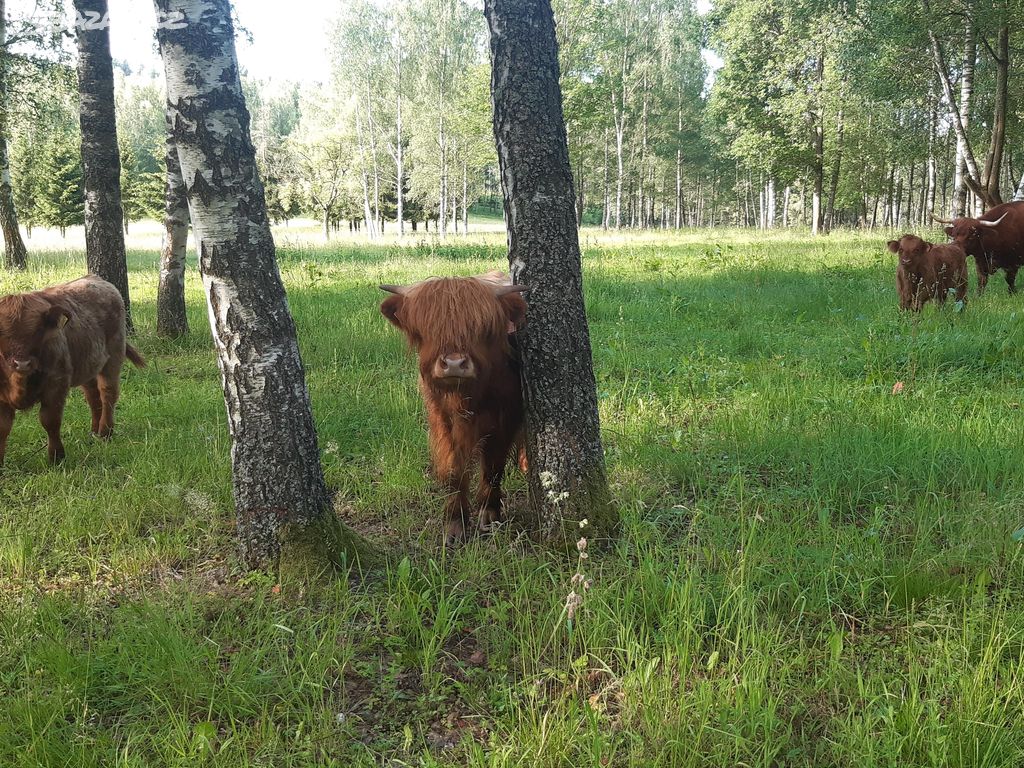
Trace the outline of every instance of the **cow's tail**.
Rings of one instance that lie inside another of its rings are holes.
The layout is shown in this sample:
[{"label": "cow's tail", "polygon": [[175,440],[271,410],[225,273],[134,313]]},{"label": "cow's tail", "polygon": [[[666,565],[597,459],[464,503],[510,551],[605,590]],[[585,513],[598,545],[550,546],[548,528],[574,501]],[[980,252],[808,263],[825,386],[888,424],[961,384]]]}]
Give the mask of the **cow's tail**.
[{"label": "cow's tail", "polygon": [[130,344],[126,344],[126,356],[136,367],[141,368],[146,367],[146,362],[141,353]]}]

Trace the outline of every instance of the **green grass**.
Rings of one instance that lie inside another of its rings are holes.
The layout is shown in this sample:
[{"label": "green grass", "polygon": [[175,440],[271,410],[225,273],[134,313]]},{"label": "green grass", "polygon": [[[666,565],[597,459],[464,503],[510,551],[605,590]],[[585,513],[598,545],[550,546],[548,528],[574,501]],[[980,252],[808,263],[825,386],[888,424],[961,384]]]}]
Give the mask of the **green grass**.
[{"label": "green grass", "polygon": [[[581,564],[592,585],[574,622],[563,609],[576,565],[507,533],[449,552],[440,548],[439,493],[426,477],[427,449],[414,363],[378,312],[378,283],[478,271],[502,264],[503,236],[412,245],[309,244],[283,233],[280,259],[305,354],[328,482],[338,491],[338,513],[392,555],[386,573],[320,584],[301,595],[281,594],[267,577],[244,573],[235,554],[224,412],[201,292],[193,278],[188,297],[193,336],[181,343],[154,336],[155,252],[132,251],[131,289],[147,369],[127,371],[117,433],[109,444],[89,439],[86,407],[74,394],[65,423],[68,461],[57,470],[46,467],[43,434],[34,415],[18,417],[0,484],[0,766],[733,766],[1018,766],[1024,763],[1024,557],[1024,303],[996,283],[962,313],[930,307],[917,319],[898,314],[887,236],[706,232],[612,237],[587,229],[584,238],[586,287],[610,476],[626,524],[620,541]],[[0,277],[0,289],[33,287],[80,274],[81,252],[36,253],[28,274]],[[512,477],[512,506],[524,503],[523,479]]]}]

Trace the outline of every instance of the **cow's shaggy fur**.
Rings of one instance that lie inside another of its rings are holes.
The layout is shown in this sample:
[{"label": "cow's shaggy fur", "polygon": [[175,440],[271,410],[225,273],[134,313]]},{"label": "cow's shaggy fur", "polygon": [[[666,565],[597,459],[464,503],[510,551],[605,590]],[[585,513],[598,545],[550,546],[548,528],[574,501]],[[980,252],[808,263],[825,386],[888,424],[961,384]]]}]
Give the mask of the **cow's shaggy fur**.
[{"label": "cow's shaggy fur", "polygon": [[72,387],[81,387],[91,411],[93,433],[106,439],[114,430],[114,409],[120,393],[120,372],[126,356],[136,366],[144,366],[144,360],[134,348],[126,343],[125,310],[121,296],[113,285],[95,276],[88,277],[35,292],[0,297],[0,465],[4,458],[8,438],[16,413],[40,405],[40,421],[48,436],[48,456],[51,462],[61,461],[65,455],[60,431],[67,394]]},{"label": "cow's shaggy fur", "polygon": [[[474,464],[479,463],[481,472],[476,497],[480,530],[486,530],[502,520],[502,480],[508,458],[521,438],[523,411],[518,362],[511,333],[525,321],[526,303],[517,291],[502,293],[509,285],[488,274],[479,278],[433,278],[408,287],[388,289],[399,292],[382,302],[381,313],[403,332],[419,358],[420,387],[427,413],[433,472],[449,493],[445,506],[446,533],[450,542],[465,537],[469,520],[468,484]],[[453,360],[459,374],[452,376]]]},{"label": "cow's shaggy fur", "polygon": [[919,311],[928,300],[935,299],[940,305],[944,303],[950,291],[954,292],[957,301],[966,301],[968,283],[965,252],[957,244],[935,245],[910,234],[901,237],[900,241],[888,241],[887,248],[899,257],[897,269],[897,287],[901,309]]}]

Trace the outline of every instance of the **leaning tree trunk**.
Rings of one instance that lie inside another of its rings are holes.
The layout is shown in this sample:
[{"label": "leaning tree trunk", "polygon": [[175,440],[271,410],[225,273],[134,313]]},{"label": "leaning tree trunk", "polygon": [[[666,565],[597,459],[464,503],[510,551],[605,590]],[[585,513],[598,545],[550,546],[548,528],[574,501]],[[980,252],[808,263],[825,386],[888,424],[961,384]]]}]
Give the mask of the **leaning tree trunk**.
[{"label": "leaning tree trunk", "polygon": [[161,256],[157,301],[157,334],[172,338],[187,335],[189,331],[184,294],[187,243],[190,220],[187,191],[183,182],[177,148],[174,140],[171,113],[168,109],[167,116],[165,209],[165,241]]},{"label": "leaning tree trunk", "polygon": [[994,112],[990,145],[986,158],[983,182],[987,190],[989,205],[997,205],[1003,202],[1000,187],[1000,176],[1002,171],[1007,119],[1009,71],[1010,63],[1009,26],[1005,23],[999,28],[997,47],[994,57],[996,65],[996,85],[994,97]]},{"label": "leaning tree trunk", "polygon": [[610,501],[606,478],[588,327],[583,298],[580,248],[574,214],[575,197],[562,104],[554,21],[550,0],[486,0],[484,10],[490,29],[493,118],[508,228],[510,266],[514,282],[530,286],[528,324],[519,334],[527,428],[530,499],[545,535],[577,537],[582,519],[590,520],[584,533],[607,535],[617,527],[617,512]]},{"label": "leaning tree trunk", "polygon": [[310,400],[296,334],[279,270],[249,128],[250,119],[241,90],[229,0],[154,0],[158,12],[183,23],[161,26],[158,37],[166,74],[168,103],[173,111],[174,133],[200,250],[200,264],[221,373],[232,445],[232,473],[238,532],[245,562],[253,568],[271,567],[308,574],[365,554],[362,543],[335,517],[321,465]]},{"label": "leaning tree trunk", "polygon": [[5,246],[5,254],[4,265],[9,269],[25,269],[27,265],[27,251],[19,229],[13,193],[7,137],[9,128],[8,123],[8,111],[12,102],[7,89],[9,57],[7,47],[6,20],[6,0],[0,0],[0,228],[3,234]]},{"label": "leaning tree trunk", "polygon": [[[112,283],[119,291],[124,301],[128,327],[132,329],[124,235],[120,177],[121,169],[115,117],[114,83],[108,26],[103,24],[77,24],[78,75],[85,216],[86,254],[88,271]],[[74,0],[75,11],[80,18],[107,18],[107,0]]]}]

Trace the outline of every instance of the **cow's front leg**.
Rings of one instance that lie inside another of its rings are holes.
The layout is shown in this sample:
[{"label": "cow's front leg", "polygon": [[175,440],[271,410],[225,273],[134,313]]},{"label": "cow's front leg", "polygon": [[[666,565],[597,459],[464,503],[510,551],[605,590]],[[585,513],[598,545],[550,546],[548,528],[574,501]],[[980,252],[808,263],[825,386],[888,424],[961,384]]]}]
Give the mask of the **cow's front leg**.
[{"label": "cow's front leg", "polygon": [[447,495],[444,507],[445,537],[448,544],[455,544],[465,539],[469,521],[470,508],[468,499],[467,472],[471,457],[465,448],[465,442],[456,438],[448,425],[432,425],[430,438],[433,468],[438,481],[442,484]]},{"label": "cow's front leg", "polygon": [[61,463],[65,457],[65,450],[60,433],[67,393],[66,389],[64,392],[54,395],[43,400],[40,407],[40,422],[47,434],[48,438],[47,454],[51,464]]},{"label": "cow's front leg", "polygon": [[1018,271],[1018,267],[1007,267],[1005,271],[1005,278],[1008,286],[1009,294],[1015,294],[1017,290],[1015,283],[1016,276]]},{"label": "cow's front leg", "polygon": [[9,434],[12,428],[15,416],[14,409],[5,404],[0,404],[0,467],[3,466]]},{"label": "cow's front leg", "polygon": [[503,500],[501,486],[506,464],[513,446],[513,440],[507,436],[498,435],[489,438],[484,446],[481,461],[481,475],[477,495],[477,507],[479,511],[478,529],[482,532],[490,532],[503,521],[502,506]]},{"label": "cow's front leg", "polygon": [[988,276],[987,267],[983,259],[976,258],[975,262],[978,281],[978,294],[980,295],[985,292],[988,280]]}]

